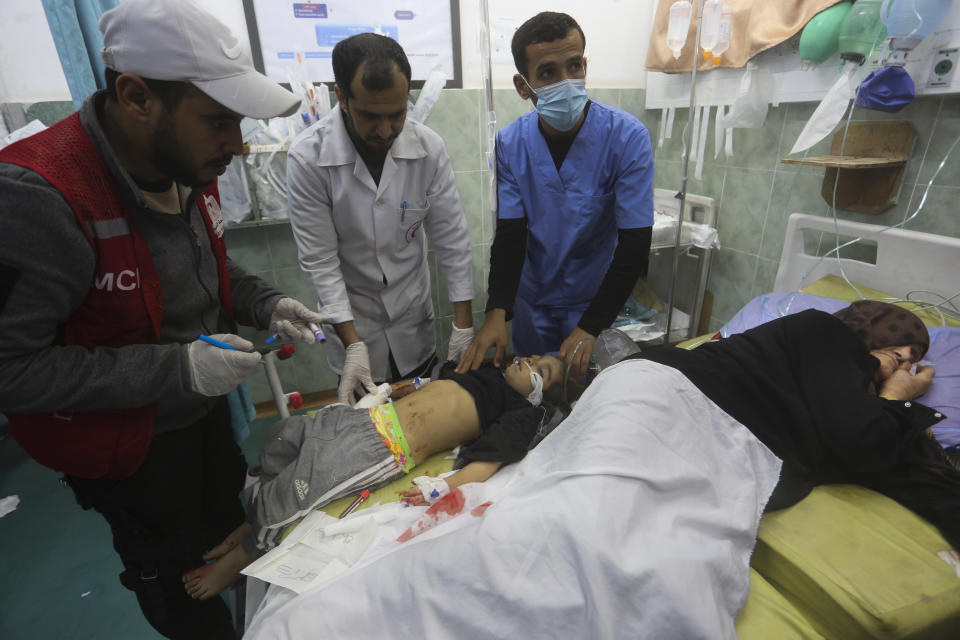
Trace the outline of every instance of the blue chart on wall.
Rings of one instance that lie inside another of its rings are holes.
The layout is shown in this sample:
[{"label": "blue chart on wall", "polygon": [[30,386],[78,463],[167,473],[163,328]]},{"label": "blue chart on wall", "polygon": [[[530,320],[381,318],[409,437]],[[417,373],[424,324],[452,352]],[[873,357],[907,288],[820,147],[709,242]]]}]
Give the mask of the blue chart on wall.
[{"label": "blue chart on wall", "polygon": [[403,47],[411,64],[413,86],[418,88],[434,68],[439,66],[448,79],[446,87],[461,87],[459,17],[458,0],[335,0],[328,2],[301,2],[269,0],[243,0],[255,63],[260,70],[277,82],[288,83],[292,66],[303,64],[312,82],[333,84],[331,57],[334,46],[342,40],[358,33],[373,32],[393,38]]}]

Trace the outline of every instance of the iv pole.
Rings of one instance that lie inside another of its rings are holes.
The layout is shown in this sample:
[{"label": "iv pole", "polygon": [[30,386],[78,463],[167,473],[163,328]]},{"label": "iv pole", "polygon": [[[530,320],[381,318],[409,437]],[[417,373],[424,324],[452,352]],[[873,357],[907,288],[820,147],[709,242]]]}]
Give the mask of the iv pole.
[{"label": "iv pole", "polygon": [[[679,196],[680,203],[673,255],[672,275],[667,300],[667,316],[664,345],[670,345],[671,328],[677,275],[678,275],[681,238],[687,189],[688,168],[692,146],[693,125],[695,106],[697,67],[700,55],[699,43],[702,24],[703,0],[697,0],[696,33],[693,56],[691,79],[690,101],[688,121],[684,137],[684,146],[682,180]],[[699,319],[691,317],[690,322],[698,322]],[[700,126],[707,126],[703,122]]]},{"label": "iv pole", "polygon": [[496,120],[492,79],[492,64],[490,39],[491,35],[488,0],[481,0],[480,4],[481,22],[481,30],[479,36],[482,78],[487,112],[487,125],[485,133],[485,158],[491,176],[489,186],[490,211],[492,216],[492,228],[496,229],[497,215],[496,168],[495,147]]}]

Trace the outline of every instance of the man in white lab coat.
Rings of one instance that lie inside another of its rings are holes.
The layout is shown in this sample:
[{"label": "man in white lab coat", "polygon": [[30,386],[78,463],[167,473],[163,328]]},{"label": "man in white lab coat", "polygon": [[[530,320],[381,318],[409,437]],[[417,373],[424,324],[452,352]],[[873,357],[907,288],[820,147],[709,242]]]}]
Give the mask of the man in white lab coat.
[{"label": "man in white lab coat", "polygon": [[435,326],[424,235],[429,236],[455,312],[447,358],[458,359],[474,337],[470,303],[473,297],[472,258],[468,231],[449,156],[440,137],[422,124],[405,120],[411,68],[400,45],[390,38],[366,32],[339,42],[332,53],[338,107],[295,139],[288,154],[287,177],[291,222],[298,247],[300,266],[311,279],[330,333],[326,352],[331,369],[341,374],[339,401],[354,403],[354,393],[373,390],[373,380],[424,375],[435,361]]}]

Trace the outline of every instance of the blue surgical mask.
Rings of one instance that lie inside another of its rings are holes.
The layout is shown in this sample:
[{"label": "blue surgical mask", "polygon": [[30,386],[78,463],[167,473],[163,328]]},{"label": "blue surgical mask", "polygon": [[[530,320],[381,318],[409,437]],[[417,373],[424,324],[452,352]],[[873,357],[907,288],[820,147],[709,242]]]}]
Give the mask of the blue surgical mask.
[{"label": "blue surgical mask", "polygon": [[585,84],[585,79],[575,79],[571,78],[536,89],[527,85],[537,97],[536,110],[546,123],[558,131],[568,131],[574,128],[581,116],[588,100]]}]

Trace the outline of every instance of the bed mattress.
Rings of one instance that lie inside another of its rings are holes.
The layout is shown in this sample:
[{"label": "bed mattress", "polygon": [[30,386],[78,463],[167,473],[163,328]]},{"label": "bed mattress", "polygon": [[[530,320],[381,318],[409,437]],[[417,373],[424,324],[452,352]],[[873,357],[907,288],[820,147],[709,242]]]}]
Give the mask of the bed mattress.
[{"label": "bed mattress", "polygon": [[889,498],[861,487],[846,485],[818,486],[807,498],[791,508],[764,516],[751,566],[792,603],[817,631],[830,638],[956,638],[960,623],[960,570],[949,563],[949,545],[933,526]]},{"label": "bed mattress", "polygon": [[750,577],[750,593],[748,601],[736,619],[736,629],[739,640],[824,640],[824,636],[817,632],[806,620],[800,611],[755,570],[751,568]]}]

